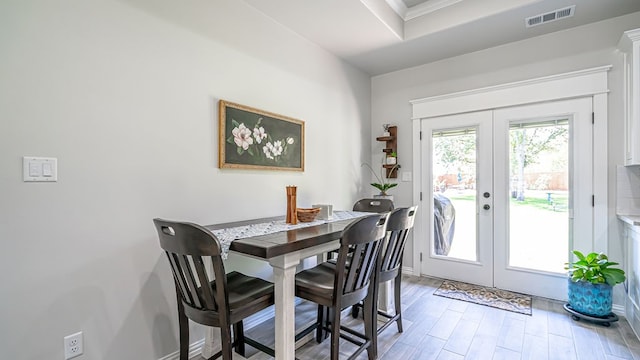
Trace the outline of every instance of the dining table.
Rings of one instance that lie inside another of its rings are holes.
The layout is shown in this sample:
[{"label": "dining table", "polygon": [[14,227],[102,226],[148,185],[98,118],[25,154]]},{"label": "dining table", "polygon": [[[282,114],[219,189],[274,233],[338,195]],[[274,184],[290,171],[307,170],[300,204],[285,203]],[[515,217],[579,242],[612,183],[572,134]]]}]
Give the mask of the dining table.
[{"label": "dining table", "polygon": [[[286,224],[284,216],[256,219],[205,226],[220,240],[224,259],[227,251],[267,261],[273,269],[273,275],[275,306],[275,359],[280,360],[295,360],[295,278],[296,270],[301,261],[307,258],[320,255],[339,248],[339,240],[344,229],[355,220],[372,213],[350,211],[334,211],[332,219],[318,220],[306,223]],[[204,345],[203,354],[206,357],[213,355],[204,353],[212,351]]]}]

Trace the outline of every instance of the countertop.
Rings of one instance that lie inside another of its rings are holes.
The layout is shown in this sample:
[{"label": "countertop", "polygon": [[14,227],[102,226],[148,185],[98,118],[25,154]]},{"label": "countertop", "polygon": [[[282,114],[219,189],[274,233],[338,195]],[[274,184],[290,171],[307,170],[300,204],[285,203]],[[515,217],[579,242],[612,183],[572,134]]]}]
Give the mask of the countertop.
[{"label": "countertop", "polygon": [[640,226],[640,215],[631,215],[621,214],[617,214],[617,217],[621,220],[628,224],[635,226]]}]

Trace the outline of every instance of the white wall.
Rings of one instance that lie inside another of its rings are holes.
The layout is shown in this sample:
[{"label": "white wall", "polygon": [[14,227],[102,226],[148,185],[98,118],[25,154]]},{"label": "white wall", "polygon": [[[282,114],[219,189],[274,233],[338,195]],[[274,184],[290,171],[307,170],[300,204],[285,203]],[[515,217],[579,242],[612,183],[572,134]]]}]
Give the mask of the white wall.
[{"label": "white wall", "polygon": [[[640,12],[629,15],[560,32],[513,43],[379,76],[372,78],[372,131],[374,136],[383,123],[393,122],[399,126],[398,162],[402,165],[402,171],[412,171],[411,114],[410,100],[495,85],[611,64],[613,68],[609,73],[608,122],[608,143],[609,225],[609,254],[612,259],[623,261],[621,238],[615,212],[615,180],[616,166],[623,163],[622,133],[623,129],[622,114],[622,89],[621,56],[615,48],[624,30],[637,28],[640,21]],[[411,183],[402,183],[392,191],[399,206],[411,204],[413,197]],[[413,267],[413,243],[405,251],[404,267]],[[372,141],[372,148],[375,154],[377,145]],[[421,206],[432,206],[428,203],[423,202]],[[623,291],[621,286],[616,291]]]},{"label": "white wall", "polygon": [[[205,224],[285,214],[285,185],[297,184],[299,206],[330,202],[338,209],[350,208],[355,199],[370,192],[361,163],[370,159],[370,77],[255,12],[240,0],[223,0],[180,2],[171,1],[57,0],[0,1],[0,224],[2,285],[0,315],[0,359],[63,359],[63,336],[83,330],[86,354],[77,359],[156,359],[177,350],[175,300],[169,268],[159,248],[151,218],[158,217],[186,220]],[[306,168],[304,172],[221,170],[217,168],[218,102],[219,98],[305,120],[306,124]],[[22,156],[58,157],[58,183],[22,183]],[[264,264],[241,264],[237,258],[234,266],[264,272]],[[196,327],[192,342],[202,337],[202,329]],[[201,16],[189,22],[187,10]],[[169,6],[176,6],[186,12],[171,12]]]}]

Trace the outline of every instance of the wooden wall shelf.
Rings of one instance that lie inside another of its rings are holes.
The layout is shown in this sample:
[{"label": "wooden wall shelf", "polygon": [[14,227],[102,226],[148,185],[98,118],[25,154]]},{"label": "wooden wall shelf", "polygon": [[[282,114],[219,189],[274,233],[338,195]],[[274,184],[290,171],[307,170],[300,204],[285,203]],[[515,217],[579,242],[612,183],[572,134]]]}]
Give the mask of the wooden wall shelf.
[{"label": "wooden wall shelf", "polygon": [[[397,156],[397,126],[389,126],[388,130],[390,135],[388,136],[381,136],[376,138],[377,141],[381,141],[386,143],[384,149],[381,150],[387,155],[395,152]],[[386,178],[397,178],[397,171],[400,166],[396,156],[396,165],[386,165],[386,157],[385,155],[385,164],[381,166],[386,170]]]}]

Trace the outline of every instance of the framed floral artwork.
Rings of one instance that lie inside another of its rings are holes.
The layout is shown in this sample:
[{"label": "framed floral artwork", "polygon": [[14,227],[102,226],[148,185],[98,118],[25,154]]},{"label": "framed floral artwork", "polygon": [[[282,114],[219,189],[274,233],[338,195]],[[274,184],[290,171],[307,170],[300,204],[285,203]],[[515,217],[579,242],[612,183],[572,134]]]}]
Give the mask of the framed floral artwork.
[{"label": "framed floral artwork", "polygon": [[304,122],[297,119],[238,104],[219,99],[219,168],[234,168],[280,170],[304,171]]}]

